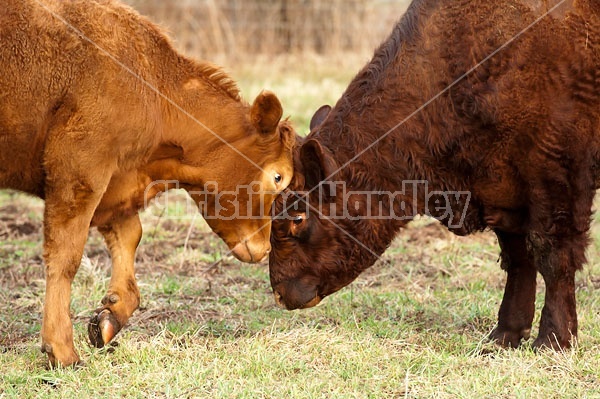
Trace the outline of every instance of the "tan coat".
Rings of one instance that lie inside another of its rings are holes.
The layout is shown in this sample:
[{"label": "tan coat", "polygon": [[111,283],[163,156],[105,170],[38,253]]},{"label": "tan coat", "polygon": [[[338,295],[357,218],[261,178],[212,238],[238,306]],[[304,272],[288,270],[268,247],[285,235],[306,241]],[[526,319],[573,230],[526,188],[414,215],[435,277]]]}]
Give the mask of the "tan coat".
[{"label": "tan coat", "polygon": [[[70,285],[77,270],[90,225],[98,226],[111,250],[113,273],[109,291],[90,326],[90,338],[100,347],[116,334],[140,303],[133,271],[134,253],[142,233],[137,211],[153,196],[172,187],[172,183],[152,183],[164,180],[174,181],[189,191],[201,191],[207,182],[215,182],[220,190],[234,191],[238,185],[259,182],[264,190],[279,192],[290,182],[292,171],[291,149],[294,135],[287,121],[280,124],[282,109],[278,99],[272,93],[262,92],[251,106],[241,100],[236,84],[219,68],[207,63],[190,60],[175,51],[166,37],[157,27],[130,8],[112,0],[5,0],[0,11],[0,187],[24,191],[45,199],[44,230],[44,254],[47,271],[47,284],[42,333],[43,350],[48,353],[51,363],[73,364],[79,360],[73,346],[69,309]],[[268,214],[274,195],[268,194],[251,206],[232,201],[224,207],[236,205],[243,216],[253,215],[258,217],[246,220],[208,220],[210,227],[223,238],[238,258],[245,261],[259,261],[268,254],[270,222]],[[216,206],[206,196],[193,195],[204,213]]]}]

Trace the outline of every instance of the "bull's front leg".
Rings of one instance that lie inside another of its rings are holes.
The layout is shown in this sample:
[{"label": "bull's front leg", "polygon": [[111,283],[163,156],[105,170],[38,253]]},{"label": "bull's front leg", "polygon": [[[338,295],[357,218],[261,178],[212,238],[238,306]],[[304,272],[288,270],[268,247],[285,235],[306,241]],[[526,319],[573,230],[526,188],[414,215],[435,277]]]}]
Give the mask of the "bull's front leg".
[{"label": "bull's front leg", "polygon": [[498,315],[498,324],[489,337],[498,344],[505,347],[517,347],[523,339],[528,339],[530,335],[535,309],[536,279],[537,273],[533,260],[528,253],[525,235],[496,231],[501,249],[501,257],[502,267],[507,273],[507,280],[503,300]]},{"label": "bull's front leg", "polygon": [[138,214],[131,217],[119,220],[108,225],[99,227],[99,231],[103,234],[111,255],[112,267],[111,279],[108,291],[102,301],[102,305],[96,310],[88,325],[88,331],[90,340],[93,345],[100,348],[107,344],[121,330],[140,303],[140,294],[135,280],[134,267],[135,253],[142,234],[142,229]]},{"label": "bull's front leg", "polygon": [[587,234],[581,234],[569,237],[549,239],[541,236],[533,234],[529,236],[529,241],[534,254],[536,264],[546,283],[545,303],[542,312],[538,337],[534,343],[534,347],[549,347],[555,349],[569,348],[576,338],[578,326],[576,308],[575,285],[575,274],[585,261],[585,249],[588,241]]}]

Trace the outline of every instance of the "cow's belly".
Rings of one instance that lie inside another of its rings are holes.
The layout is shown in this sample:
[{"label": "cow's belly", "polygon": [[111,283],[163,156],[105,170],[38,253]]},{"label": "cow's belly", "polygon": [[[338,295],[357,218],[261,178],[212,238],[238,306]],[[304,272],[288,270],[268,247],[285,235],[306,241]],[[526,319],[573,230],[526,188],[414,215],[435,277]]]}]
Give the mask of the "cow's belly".
[{"label": "cow's belly", "polygon": [[96,210],[91,223],[92,226],[100,226],[112,223],[117,220],[133,216],[146,206],[146,205],[160,190],[154,188],[151,184],[151,179],[137,171],[129,171],[115,174],[111,180],[103,197]]},{"label": "cow's belly", "polygon": [[5,188],[23,191],[44,198],[44,176],[42,156],[43,144],[37,137],[35,128],[22,126],[16,127],[11,127],[4,124],[0,123],[0,188]]}]

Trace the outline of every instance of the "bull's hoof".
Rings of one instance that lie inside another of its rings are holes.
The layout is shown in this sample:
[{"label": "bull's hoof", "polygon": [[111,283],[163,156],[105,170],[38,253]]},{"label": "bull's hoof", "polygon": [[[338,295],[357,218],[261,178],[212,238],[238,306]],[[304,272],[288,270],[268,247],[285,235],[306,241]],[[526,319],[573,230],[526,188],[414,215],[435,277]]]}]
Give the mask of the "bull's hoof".
[{"label": "bull's hoof", "polygon": [[93,315],[88,324],[88,333],[90,341],[96,348],[102,348],[113,339],[116,334],[120,331],[122,327],[110,310],[106,309],[101,309]]},{"label": "bull's hoof", "polygon": [[[550,334],[546,335],[540,335],[534,342],[532,346],[538,350],[549,349],[557,351],[568,349],[571,347],[571,341],[567,339],[562,339],[558,338],[556,334]],[[572,337],[573,341],[575,340],[575,337]]]},{"label": "bull's hoof", "polygon": [[505,348],[516,348],[519,346],[522,339],[529,340],[531,329],[525,329],[518,332],[502,329],[497,327],[490,333],[489,339],[494,342],[498,345]]}]

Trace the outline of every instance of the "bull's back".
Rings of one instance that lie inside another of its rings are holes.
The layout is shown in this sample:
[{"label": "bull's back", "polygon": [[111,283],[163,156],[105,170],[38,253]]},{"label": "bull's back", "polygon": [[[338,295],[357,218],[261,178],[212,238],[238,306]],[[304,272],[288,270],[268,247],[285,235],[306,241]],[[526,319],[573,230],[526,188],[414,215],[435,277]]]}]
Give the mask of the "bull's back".
[{"label": "bull's back", "polygon": [[[514,93],[505,97],[502,110],[508,110],[504,115],[511,115],[513,121],[504,121],[509,128],[522,116],[521,129],[514,129],[520,136],[527,136],[532,148],[531,152],[537,153],[530,158],[547,160],[547,165],[556,164],[555,173],[559,166],[565,169],[564,173],[568,175],[567,179],[573,179],[585,169],[591,170],[595,182],[600,181],[599,169],[600,161],[600,8],[594,0],[567,1],[563,3],[555,0],[556,10],[547,15],[536,15],[541,20],[530,28],[531,34],[524,32],[522,40],[516,40],[516,49],[521,43],[526,52],[514,55],[512,81],[501,88],[505,93]],[[529,159],[525,169],[533,168]],[[527,147],[527,139],[518,141]],[[524,161],[515,159],[515,164]],[[522,152],[516,151],[517,157]]]},{"label": "bull's back", "polygon": [[[406,98],[420,97],[423,105],[443,90],[433,112],[421,112],[429,117],[423,146],[433,153],[439,152],[437,174],[448,185],[471,191],[481,200],[501,208],[517,208],[527,206],[528,199],[522,189],[533,179],[544,181],[560,173],[563,180],[573,180],[584,168],[589,183],[589,170],[596,186],[600,186],[600,8],[595,0],[533,2],[521,0],[443,2],[435,0],[422,0],[415,3],[421,6],[423,18],[410,20],[413,26],[420,26],[420,34],[409,40],[402,61],[408,63],[412,79],[395,79],[402,88],[409,81]],[[554,5],[560,5],[553,12],[546,14]],[[468,180],[472,186],[463,185]]]},{"label": "bull's back", "polygon": [[[520,0],[504,0],[499,3],[483,2],[472,10],[452,10],[451,19],[463,19],[442,49],[442,58],[448,60],[449,82],[464,75],[451,93],[453,107],[467,118],[461,122],[462,127],[473,123],[473,140],[481,145],[482,162],[492,161],[496,158],[513,158],[510,163],[530,165],[527,154],[528,150],[545,152],[549,158],[581,159],[584,153],[589,159],[586,166],[592,166],[600,153],[600,8],[590,0],[572,1],[531,2]],[[486,8],[484,15],[491,17],[479,18],[482,6]]]}]

